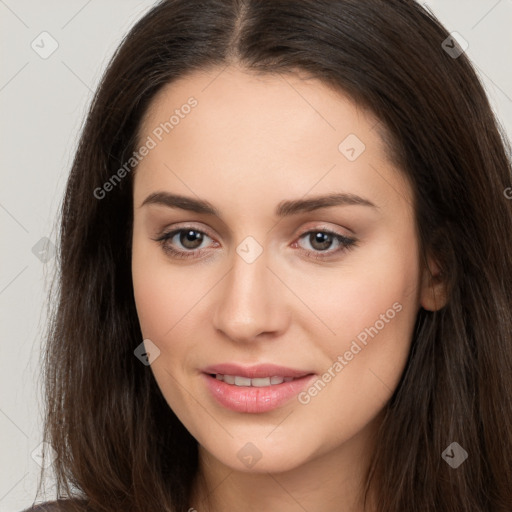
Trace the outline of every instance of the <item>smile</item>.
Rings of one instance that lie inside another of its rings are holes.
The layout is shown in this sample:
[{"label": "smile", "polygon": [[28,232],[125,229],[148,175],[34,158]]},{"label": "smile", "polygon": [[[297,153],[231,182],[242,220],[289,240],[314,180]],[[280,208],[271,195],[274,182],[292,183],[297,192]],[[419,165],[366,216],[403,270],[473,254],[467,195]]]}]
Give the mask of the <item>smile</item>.
[{"label": "smile", "polygon": [[226,375],[220,374],[211,374],[218,380],[220,380],[230,385],[240,386],[249,387],[247,386],[258,387],[262,387],[281,384],[284,382],[290,382],[295,379],[291,377],[274,376],[270,377],[254,378],[253,379],[241,376]]},{"label": "smile", "polygon": [[287,404],[310,384],[316,378],[316,374],[309,374],[301,377],[279,376],[250,378],[236,375],[202,373],[205,386],[218,405],[225,409],[241,413],[263,413],[271,411]]}]

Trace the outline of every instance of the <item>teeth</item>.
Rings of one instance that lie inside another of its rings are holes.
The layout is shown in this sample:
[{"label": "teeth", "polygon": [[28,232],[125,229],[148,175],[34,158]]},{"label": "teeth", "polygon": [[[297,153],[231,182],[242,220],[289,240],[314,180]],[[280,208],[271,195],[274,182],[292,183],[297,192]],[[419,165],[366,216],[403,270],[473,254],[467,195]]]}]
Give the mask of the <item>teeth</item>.
[{"label": "teeth", "polygon": [[289,382],[295,379],[292,377],[288,377],[276,376],[261,378],[256,378],[252,379],[240,376],[224,375],[220,374],[216,374],[215,377],[218,380],[224,381],[228,384],[233,384],[237,386],[246,386],[261,387],[280,384],[284,382]]},{"label": "teeth", "polygon": [[272,382],[272,381],[275,377],[269,378],[271,377],[267,377],[265,378],[261,378],[247,379],[251,381],[251,385],[255,387],[258,387],[269,386],[272,384],[277,384],[281,382]]},{"label": "teeth", "polygon": [[234,380],[235,385],[240,386],[250,386],[251,384],[251,379],[249,378],[237,376],[236,377],[235,375]]}]

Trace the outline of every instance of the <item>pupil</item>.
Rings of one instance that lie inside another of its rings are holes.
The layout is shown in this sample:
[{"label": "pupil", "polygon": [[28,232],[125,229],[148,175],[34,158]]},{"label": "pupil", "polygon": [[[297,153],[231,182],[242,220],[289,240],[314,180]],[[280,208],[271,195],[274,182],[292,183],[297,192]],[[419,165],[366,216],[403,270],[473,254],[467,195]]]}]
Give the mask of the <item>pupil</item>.
[{"label": "pupil", "polygon": [[[311,245],[315,248],[319,250],[324,250],[329,248],[332,242],[331,238],[330,240],[331,235],[326,233],[325,233],[318,232],[311,235],[313,238]],[[318,243],[320,245],[315,245]]]},{"label": "pupil", "polygon": [[202,235],[194,230],[190,230],[187,232],[182,232],[180,238],[180,242],[186,247],[190,249],[194,249],[201,245],[202,239]]}]

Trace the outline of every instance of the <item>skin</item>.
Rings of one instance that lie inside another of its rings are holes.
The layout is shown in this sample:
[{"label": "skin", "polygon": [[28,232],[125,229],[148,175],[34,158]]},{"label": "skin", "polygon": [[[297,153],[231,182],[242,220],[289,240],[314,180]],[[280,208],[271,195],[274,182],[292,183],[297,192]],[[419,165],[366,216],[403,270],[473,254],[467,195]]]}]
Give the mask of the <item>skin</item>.
[{"label": "skin", "polygon": [[[142,334],[161,350],[150,367],[167,403],[199,443],[200,471],[207,485],[196,479],[191,506],[200,511],[281,511],[326,510],[361,511],[361,482],[372,452],[374,435],[404,369],[409,352],[415,318],[420,307],[432,310],[443,306],[443,285],[432,281],[421,259],[415,226],[411,188],[401,172],[388,159],[373,116],[320,81],[295,74],[260,75],[233,66],[193,73],[164,87],[153,100],[139,129],[141,143],[192,95],[199,103],[141,160],[134,177],[134,215],[132,265],[134,293]],[[361,332],[372,325],[397,302],[402,308],[307,405],[294,398],[274,411],[257,414],[234,412],[219,405],[202,382],[201,367],[230,361],[250,365],[266,361],[323,375]],[[354,193],[376,205],[338,205],[278,219],[273,212],[282,200],[306,198],[335,192]],[[143,202],[153,192],[169,192],[207,200],[220,211],[221,217]],[[188,253],[199,246],[204,253],[188,259],[173,259],[155,238],[180,226],[206,233],[201,244],[192,245],[178,235],[165,243]],[[357,240],[357,244],[343,251],[334,237],[325,248],[306,232],[327,229]],[[253,263],[246,262],[235,250],[248,235],[254,238],[264,251]],[[337,147],[350,134],[356,134],[367,148],[352,162]],[[261,452],[261,459],[249,469],[236,455],[250,441]],[[331,253],[325,260],[313,258],[316,253]],[[434,261],[429,260],[431,271],[438,271]]]}]

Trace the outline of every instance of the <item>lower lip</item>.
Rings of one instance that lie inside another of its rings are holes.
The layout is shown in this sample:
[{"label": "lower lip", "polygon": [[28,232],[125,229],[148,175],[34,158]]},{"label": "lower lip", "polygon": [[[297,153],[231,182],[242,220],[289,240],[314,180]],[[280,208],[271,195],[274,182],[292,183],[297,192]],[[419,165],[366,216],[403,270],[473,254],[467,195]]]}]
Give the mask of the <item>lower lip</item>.
[{"label": "lower lip", "polygon": [[279,384],[260,387],[230,385],[207,374],[202,373],[206,385],[215,399],[223,406],[233,411],[247,413],[261,413],[273,410],[284,404],[303,390],[315,376],[312,374],[286,382]]}]

